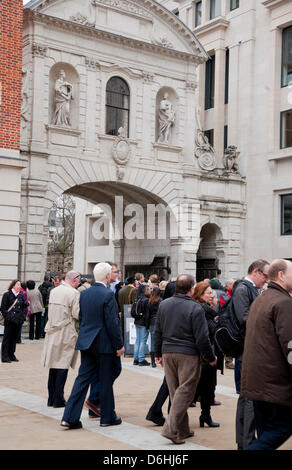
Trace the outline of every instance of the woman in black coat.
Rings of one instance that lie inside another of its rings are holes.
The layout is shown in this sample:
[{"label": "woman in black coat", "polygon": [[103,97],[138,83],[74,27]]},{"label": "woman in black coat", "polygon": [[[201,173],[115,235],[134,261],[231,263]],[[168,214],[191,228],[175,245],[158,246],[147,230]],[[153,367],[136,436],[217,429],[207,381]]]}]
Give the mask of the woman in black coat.
[{"label": "woman in black coat", "polygon": [[21,291],[21,284],[19,280],[13,280],[10,285],[7,292],[2,296],[1,309],[4,319],[4,334],[1,351],[1,358],[2,362],[19,362],[15,355],[16,343],[19,330],[19,326],[23,323],[26,317],[27,307],[25,299]]},{"label": "woman in black coat", "polygon": [[[211,407],[214,402],[215,389],[217,381],[217,366],[212,366],[207,362],[203,360],[202,363],[202,368],[200,380],[197,387],[196,393],[196,397],[200,396],[201,406],[200,427],[204,427],[204,422],[210,427],[219,427],[218,423],[213,422],[210,412],[211,411]],[[199,303],[204,310],[209,332],[209,338],[214,349],[214,338],[217,316],[217,312],[209,305],[212,301],[213,292],[208,282],[202,281],[196,284],[193,297],[195,301]]]}]

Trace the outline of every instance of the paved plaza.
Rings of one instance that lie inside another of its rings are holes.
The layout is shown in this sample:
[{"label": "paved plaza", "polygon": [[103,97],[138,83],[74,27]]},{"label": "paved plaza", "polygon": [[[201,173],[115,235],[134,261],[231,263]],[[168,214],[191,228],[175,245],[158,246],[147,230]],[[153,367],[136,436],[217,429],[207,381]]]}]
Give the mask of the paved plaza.
[{"label": "paved plaza", "polygon": [[[219,429],[199,428],[200,407],[189,408],[190,427],[195,431],[195,436],[191,438],[182,446],[176,446],[160,435],[161,428],[145,420],[146,414],[163,380],[163,370],[160,366],[156,368],[133,366],[133,359],[129,357],[122,358],[123,370],[115,385],[116,412],[124,419],[122,425],[105,428],[101,428],[98,419],[88,419],[88,412],[85,408],[82,415],[83,430],[67,430],[60,427],[60,421],[64,410],[47,407],[47,385],[48,371],[41,366],[40,362],[43,340],[28,341],[26,332],[23,332],[23,344],[18,344],[16,352],[19,363],[0,363],[0,450],[118,450],[157,450],[161,451],[218,450],[236,450],[235,437],[235,419],[237,396],[234,389],[233,370],[226,370],[223,376],[218,371],[218,383],[216,391],[216,399],[222,402],[221,406],[212,407],[212,418],[221,425]],[[65,397],[68,398],[78,369],[70,370],[65,389]],[[280,448],[292,451],[292,438]],[[167,414],[167,402],[164,407],[164,414]]]}]

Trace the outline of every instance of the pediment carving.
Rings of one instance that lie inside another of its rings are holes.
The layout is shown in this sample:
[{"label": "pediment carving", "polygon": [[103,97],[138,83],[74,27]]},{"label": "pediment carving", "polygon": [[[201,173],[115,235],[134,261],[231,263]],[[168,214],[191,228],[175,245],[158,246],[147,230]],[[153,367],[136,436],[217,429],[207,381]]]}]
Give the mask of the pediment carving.
[{"label": "pediment carving", "polygon": [[110,8],[118,10],[119,12],[121,11],[145,18],[152,20],[152,15],[146,10],[142,7],[133,2],[131,2],[127,0],[92,0],[92,4],[96,6],[106,6]]}]

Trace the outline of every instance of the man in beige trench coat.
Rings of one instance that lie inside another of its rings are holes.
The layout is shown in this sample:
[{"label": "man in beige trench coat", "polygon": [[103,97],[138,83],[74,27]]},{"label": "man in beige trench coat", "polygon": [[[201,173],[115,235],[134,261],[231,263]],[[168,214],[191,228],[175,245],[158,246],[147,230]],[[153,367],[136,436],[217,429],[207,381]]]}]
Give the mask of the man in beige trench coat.
[{"label": "man in beige trench coat", "polygon": [[64,388],[68,373],[70,367],[74,368],[76,363],[78,353],[75,349],[78,334],[76,330],[76,322],[79,316],[79,301],[80,293],[76,290],[80,282],[80,274],[74,271],[71,271],[66,274],[65,280],[57,287],[52,290],[50,294],[48,313],[48,320],[45,330],[46,334],[42,353],[41,362],[43,366],[49,368],[48,389],[48,406],[52,406],[55,408],[65,407],[66,403],[64,397]]}]

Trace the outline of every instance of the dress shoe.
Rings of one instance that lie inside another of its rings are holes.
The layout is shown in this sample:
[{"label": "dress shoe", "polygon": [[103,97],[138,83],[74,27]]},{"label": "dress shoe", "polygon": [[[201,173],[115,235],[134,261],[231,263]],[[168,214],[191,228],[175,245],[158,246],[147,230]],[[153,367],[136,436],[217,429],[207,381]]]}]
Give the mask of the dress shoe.
[{"label": "dress shoe", "polygon": [[11,363],[11,360],[7,358],[4,358],[0,361],[3,363]]},{"label": "dress shoe", "polygon": [[101,415],[100,407],[99,406],[92,403],[91,401],[87,400],[86,399],[85,406],[85,407],[91,411],[96,416],[88,415],[92,418],[95,417],[100,417]]},{"label": "dress shoe", "polygon": [[138,360],[134,360],[133,363],[133,365],[139,365],[139,361]]},{"label": "dress shoe", "polygon": [[159,416],[156,415],[149,410],[149,411],[146,417],[146,420],[150,421],[159,426],[163,426],[165,422],[165,419],[163,415]]},{"label": "dress shoe", "polygon": [[148,360],[144,360],[141,362],[139,362],[139,366],[150,366],[150,362],[146,361]]},{"label": "dress shoe", "polygon": [[59,403],[55,403],[53,404],[53,408],[62,408],[66,406],[66,401]]},{"label": "dress shoe", "polygon": [[187,435],[182,438],[185,439],[189,438],[194,437],[194,433],[195,435],[194,431],[190,431]]},{"label": "dress shoe", "polygon": [[15,356],[9,360],[12,362],[19,362],[19,361]]},{"label": "dress shoe", "polygon": [[168,436],[162,434],[162,436],[170,440],[175,444],[177,445],[184,444],[185,442],[185,440],[178,438],[172,438]]},{"label": "dress shoe", "polygon": [[213,422],[211,416],[205,416],[201,415],[199,419],[201,429],[203,427],[205,422],[209,427],[219,427],[220,425],[219,423]]},{"label": "dress shoe", "polygon": [[106,427],[110,426],[119,425],[122,423],[122,419],[121,418],[117,416],[117,417],[115,421],[110,423],[105,423],[99,425],[102,427]]},{"label": "dress shoe", "polygon": [[61,421],[61,426],[66,428],[69,429],[78,429],[82,428],[82,424],[81,421],[80,421],[76,423],[69,423],[65,421]]}]

